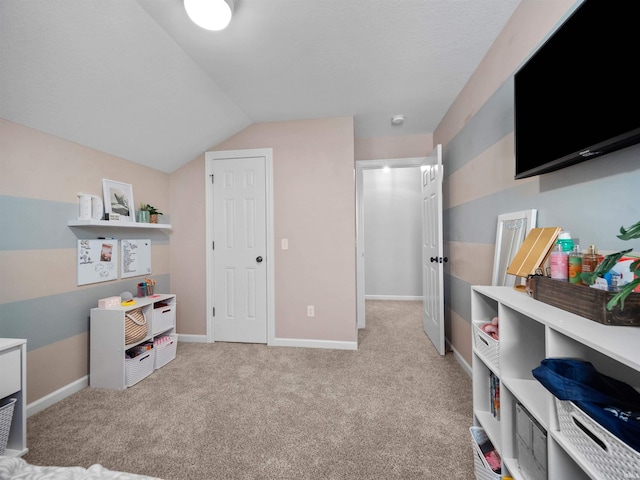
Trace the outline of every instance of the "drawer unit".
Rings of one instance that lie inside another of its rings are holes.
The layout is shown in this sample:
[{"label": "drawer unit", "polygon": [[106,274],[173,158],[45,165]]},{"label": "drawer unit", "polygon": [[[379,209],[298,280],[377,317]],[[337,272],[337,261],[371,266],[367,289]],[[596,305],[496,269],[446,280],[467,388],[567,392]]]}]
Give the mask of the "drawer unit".
[{"label": "drawer unit", "polygon": [[21,352],[19,347],[17,347],[12,349],[0,352],[0,398],[5,397],[21,390]]}]

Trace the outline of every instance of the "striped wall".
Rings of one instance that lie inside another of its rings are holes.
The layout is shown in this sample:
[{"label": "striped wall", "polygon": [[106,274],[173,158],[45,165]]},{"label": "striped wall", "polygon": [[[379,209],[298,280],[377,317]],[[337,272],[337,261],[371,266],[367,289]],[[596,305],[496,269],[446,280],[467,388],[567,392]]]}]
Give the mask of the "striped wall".
[{"label": "striped wall", "polygon": [[117,295],[124,291],[134,292],[139,277],[81,286],[76,285],[76,247],[78,239],[91,239],[100,236],[131,239],[150,238],[152,243],[152,276],[157,279],[157,291],[169,292],[169,246],[170,232],[158,230],[70,227],[66,223],[78,216],[78,191],[102,196],[102,179],[106,178],[132,184],[134,199],[138,204],[142,201],[156,206],[167,215],[163,220],[169,223],[169,175],[0,119],[0,337],[27,338],[27,402],[31,403],[75,382],[86,382],[89,369],[89,314],[100,298]]},{"label": "striped wall", "polygon": [[[629,226],[640,219],[637,185],[640,181],[640,145],[548,174],[518,181],[514,180],[513,117],[513,74],[519,65],[578,1],[540,2],[524,0],[499,38],[434,134],[434,143],[444,144],[445,178],[443,192],[445,250],[450,258],[445,271],[445,295],[447,338],[454,349],[466,362],[471,363],[471,336],[470,287],[475,284],[491,284],[497,215],[533,208],[538,209],[538,226],[560,226],[579,239],[583,248],[594,243],[601,250],[617,250],[631,246],[615,238],[620,226]],[[544,136],[540,140],[540,148],[544,148]]]}]

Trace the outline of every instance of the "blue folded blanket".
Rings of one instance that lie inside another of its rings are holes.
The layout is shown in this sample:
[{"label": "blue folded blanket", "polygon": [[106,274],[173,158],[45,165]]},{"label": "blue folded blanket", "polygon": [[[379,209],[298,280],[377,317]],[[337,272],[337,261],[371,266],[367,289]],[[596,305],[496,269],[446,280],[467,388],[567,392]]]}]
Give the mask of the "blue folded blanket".
[{"label": "blue folded blanket", "polygon": [[635,450],[640,452],[640,392],[636,391],[632,386],[600,373],[595,368],[590,362],[576,359],[558,358],[549,358],[543,360],[532,372],[535,378],[560,400],[571,401],[600,425]]}]

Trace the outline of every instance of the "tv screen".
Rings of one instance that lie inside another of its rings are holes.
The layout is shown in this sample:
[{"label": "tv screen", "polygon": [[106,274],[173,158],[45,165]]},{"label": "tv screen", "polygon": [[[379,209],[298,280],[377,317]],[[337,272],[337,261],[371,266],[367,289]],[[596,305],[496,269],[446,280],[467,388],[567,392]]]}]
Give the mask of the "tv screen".
[{"label": "tv screen", "polygon": [[622,1],[585,0],[567,18],[560,26],[520,68],[514,75],[514,130],[516,169],[515,178],[519,179],[554,171],[640,142],[640,78],[636,72],[640,49],[640,1]]}]

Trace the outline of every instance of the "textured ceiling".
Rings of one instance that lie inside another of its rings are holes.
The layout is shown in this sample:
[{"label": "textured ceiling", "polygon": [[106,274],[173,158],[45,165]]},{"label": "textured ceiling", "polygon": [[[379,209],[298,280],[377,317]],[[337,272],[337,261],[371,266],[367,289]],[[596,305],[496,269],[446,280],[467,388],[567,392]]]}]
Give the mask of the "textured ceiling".
[{"label": "textured ceiling", "polygon": [[[357,137],[432,133],[521,0],[238,0],[230,27],[220,32],[206,32],[190,22],[180,0],[0,0],[0,117],[166,172],[172,172],[209,148],[255,122],[304,119],[337,116],[354,116]],[[390,125],[393,114],[404,114],[407,120],[401,128]]]}]

